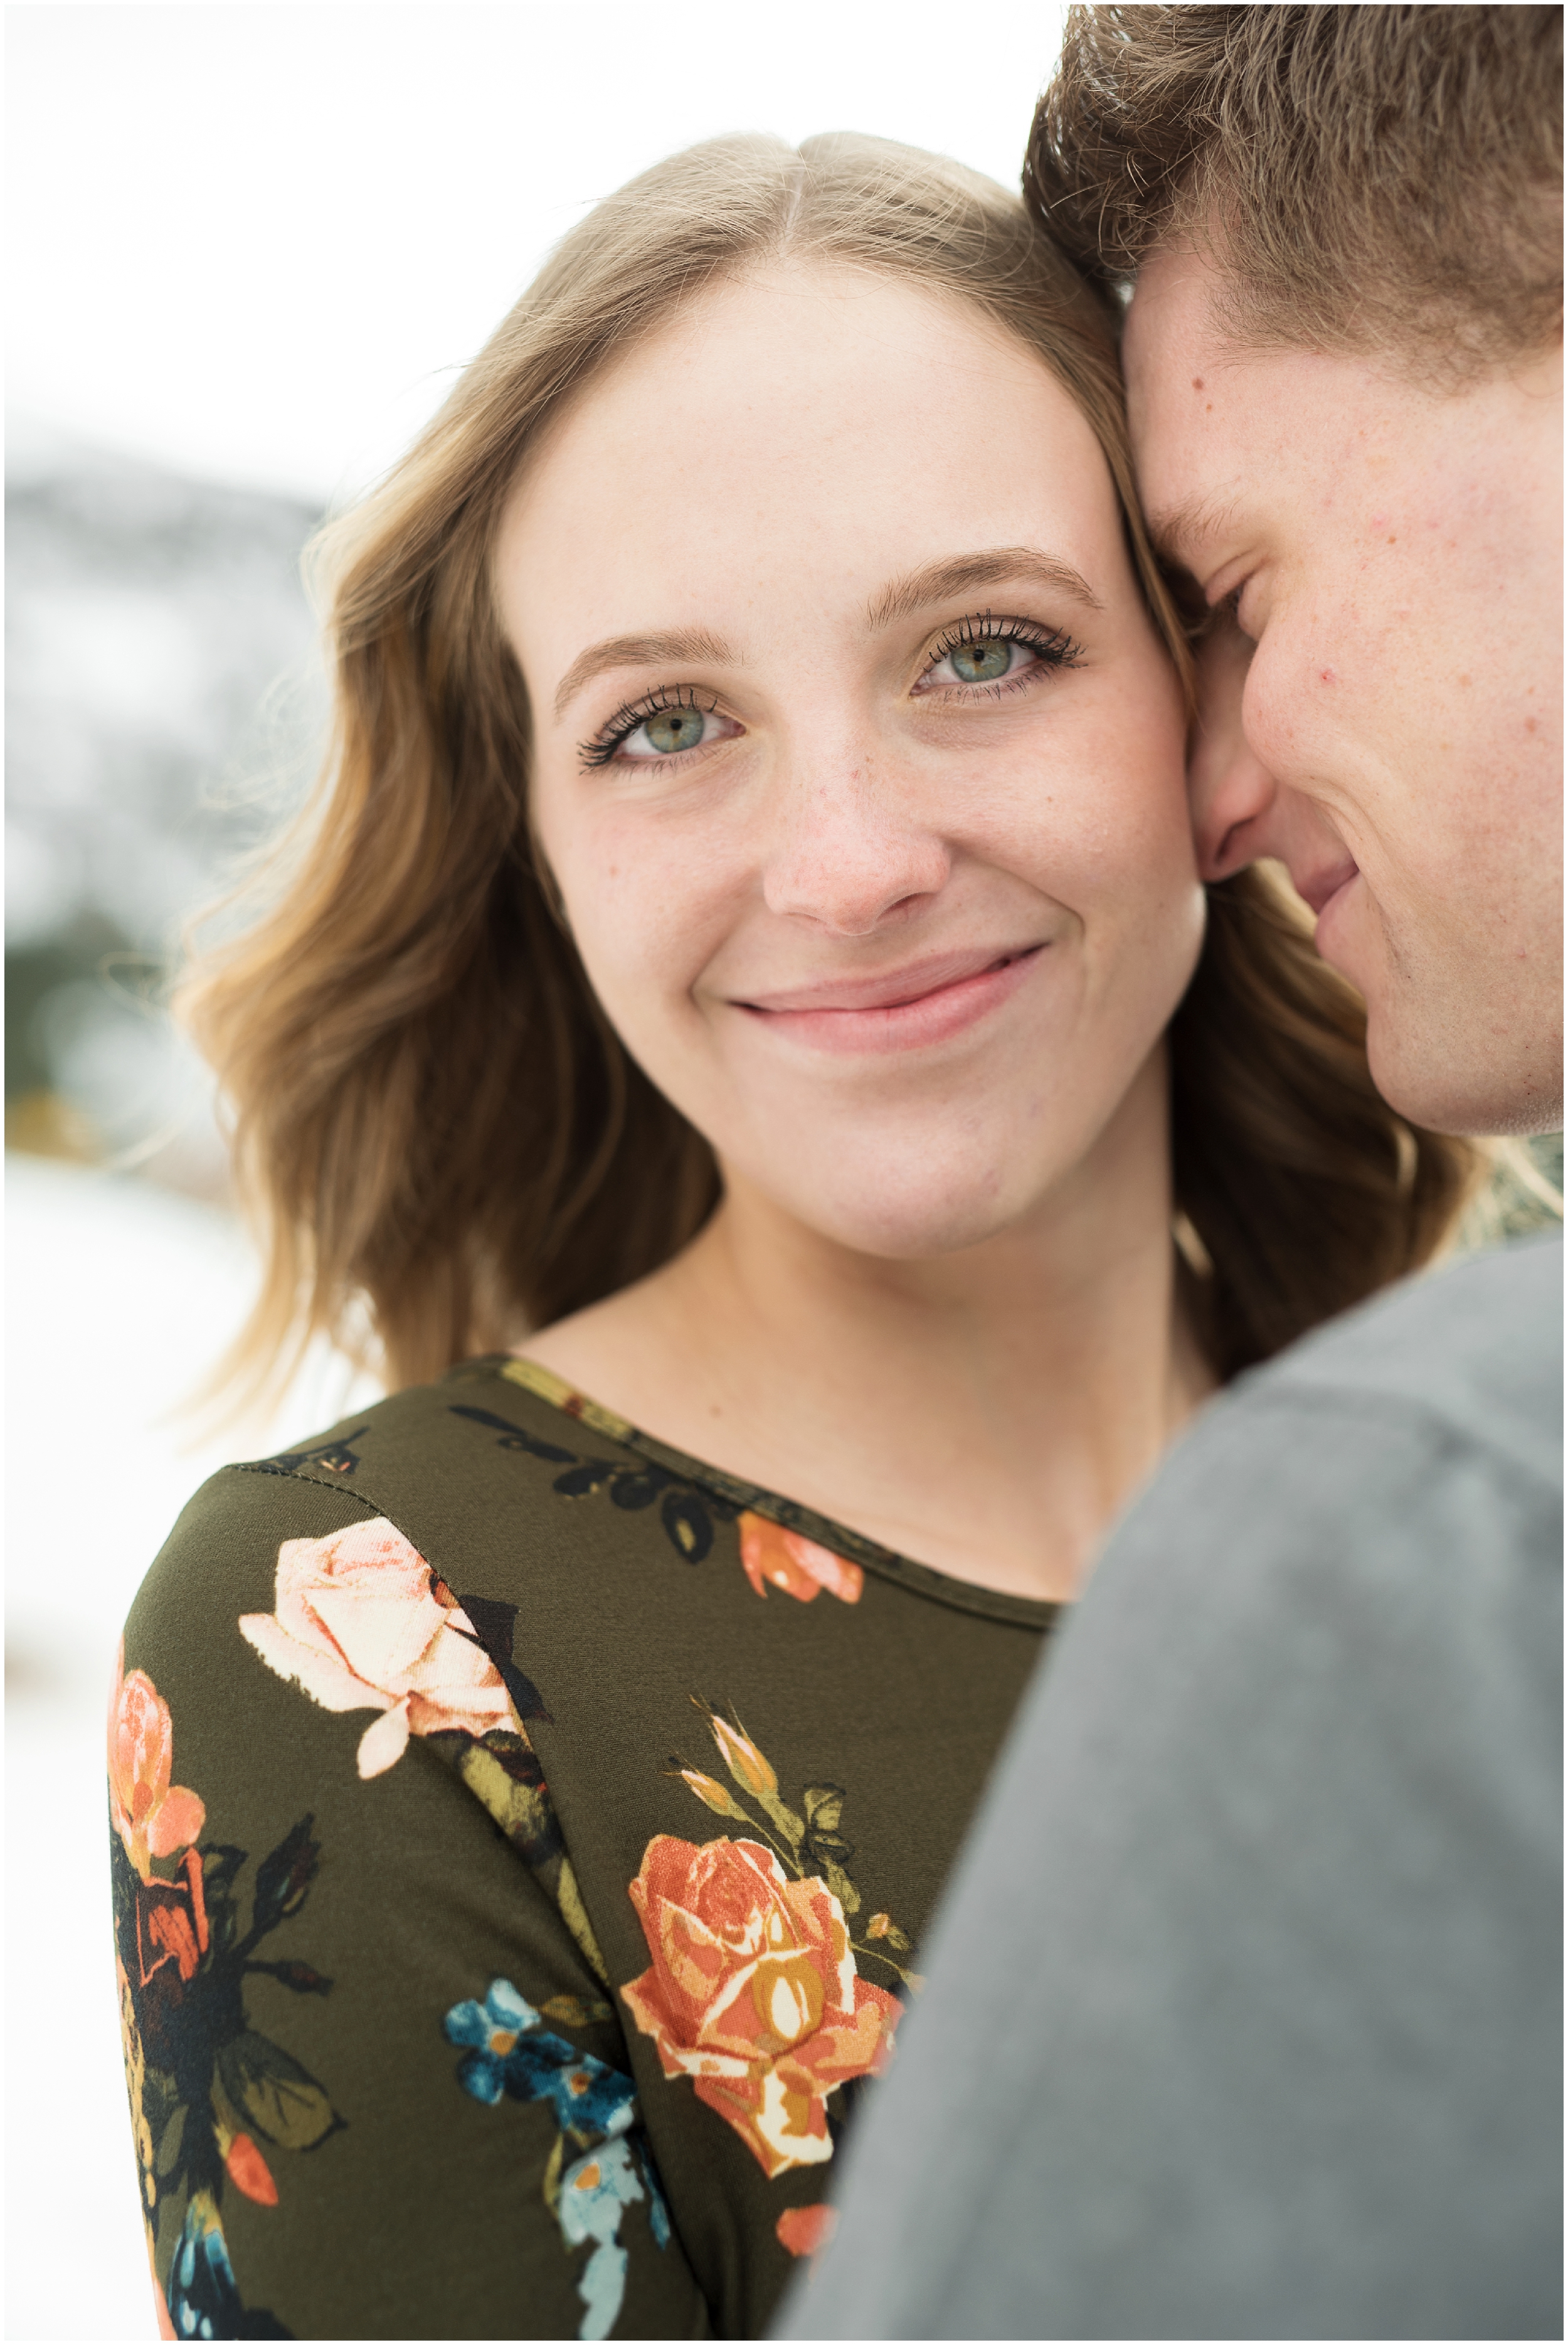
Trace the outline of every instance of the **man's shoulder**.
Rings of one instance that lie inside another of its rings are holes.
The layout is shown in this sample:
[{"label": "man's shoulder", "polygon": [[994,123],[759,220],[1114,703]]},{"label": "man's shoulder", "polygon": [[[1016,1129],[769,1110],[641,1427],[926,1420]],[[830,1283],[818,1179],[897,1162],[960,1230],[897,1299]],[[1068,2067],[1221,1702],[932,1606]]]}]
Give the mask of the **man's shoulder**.
[{"label": "man's shoulder", "polygon": [[1270,1633],[1281,1603],[1318,1619],[1337,1589],[1356,1619],[1388,1599],[1459,1620],[1467,1606],[1496,1604],[1500,1619],[1519,1619],[1518,1588],[1528,1583],[1547,1602],[1561,1581],[1562,1406],[1561,1240],[1524,1240],[1409,1283],[1316,1333],[1221,1394],[1174,1447],[1111,1537],[1080,1611],[1105,1617],[1120,1604],[1160,1614],[1192,1607],[1207,1619],[1218,1605],[1237,1634]]},{"label": "man's shoulder", "polygon": [[1547,1815],[1558,1758],[1562,1576],[1561,1336],[1554,1297],[1562,1245],[1533,1242],[1432,1274],[1328,1328],[1222,1394],[1173,1448],[1112,1534],[1046,1676],[1058,1707],[1071,1701],[1070,1731],[1090,1733],[1098,1703],[1118,1734],[1131,1711],[1188,1721],[1198,1696],[1231,1723],[1215,1728],[1228,1764],[1273,1711],[1305,1705],[1326,1737],[1365,1729],[1395,1774],[1420,1761],[1438,1782],[1465,1771],[1520,1784],[1519,1812]]},{"label": "man's shoulder", "polygon": [[1448,1444],[1500,1450],[1520,1467],[1561,1481],[1563,1402],[1563,1236],[1554,1231],[1478,1254],[1403,1284],[1325,1326],[1239,1382],[1229,1404],[1248,1413],[1272,1414],[1280,1408],[1367,1410],[1422,1419]]}]

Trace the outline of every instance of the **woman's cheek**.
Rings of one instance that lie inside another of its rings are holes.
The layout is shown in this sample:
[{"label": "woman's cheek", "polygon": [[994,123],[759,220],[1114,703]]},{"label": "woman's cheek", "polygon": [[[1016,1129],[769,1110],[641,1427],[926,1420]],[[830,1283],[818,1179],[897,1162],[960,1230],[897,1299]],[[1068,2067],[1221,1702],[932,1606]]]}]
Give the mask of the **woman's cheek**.
[{"label": "woman's cheek", "polygon": [[1055,815],[1055,848],[1068,883],[1083,891],[1082,909],[1133,926],[1198,883],[1180,736],[1162,727],[1147,745],[1141,737],[1087,741],[1079,769],[1083,780],[1070,796],[1059,792]]},{"label": "woman's cheek", "polygon": [[1205,905],[1189,813],[1179,736],[1174,744],[1155,739],[1152,756],[1138,755],[1099,765],[1094,801],[1085,807],[1074,878],[1088,956],[1102,983],[1122,1000],[1148,1000],[1164,1019],[1173,1010],[1196,963],[1204,929]]},{"label": "woman's cheek", "polygon": [[640,850],[635,843],[622,839],[603,850],[604,858],[582,887],[563,888],[570,924],[592,987],[612,1022],[657,1079],[652,1061],[678,1043],[694,1011],[693,990],[733,923],[723,894],[701,885],[702,858],[692,852],[663,856]]}]

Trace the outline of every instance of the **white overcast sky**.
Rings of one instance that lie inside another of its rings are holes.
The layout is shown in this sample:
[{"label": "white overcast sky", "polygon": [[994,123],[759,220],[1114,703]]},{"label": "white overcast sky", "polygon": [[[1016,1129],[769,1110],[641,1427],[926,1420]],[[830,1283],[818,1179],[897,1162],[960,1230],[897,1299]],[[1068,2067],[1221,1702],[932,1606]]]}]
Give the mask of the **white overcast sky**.
[{"label": "white overcast sky", "polygon": [[666,152],[722,131],[758,127],[797,140],[821,129],[856,127],[946,151],[1015,186],[1035,97],[1057,55],[1063,9],[1005,0],[962,7],[926,0],[511,0],[506,5],[124,0],[109,5],[51,0],[7,6],[8,407],[20,432],[37,424],[205,475],[327,498],[364,483],[397,454],[561,234],[592,202]]}]

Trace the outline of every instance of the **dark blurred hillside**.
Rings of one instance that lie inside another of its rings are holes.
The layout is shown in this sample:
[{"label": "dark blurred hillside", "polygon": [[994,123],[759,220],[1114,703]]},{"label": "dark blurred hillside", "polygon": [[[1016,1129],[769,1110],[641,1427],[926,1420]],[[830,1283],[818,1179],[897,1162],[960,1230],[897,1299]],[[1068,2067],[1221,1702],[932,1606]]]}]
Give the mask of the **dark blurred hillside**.
[{"label": "dark blurred hillside", "polygon": [[211,1191],[222,1177],[200,1072],[161,1012],[161,993],[183,920],[218,892],[244,850],[266,832],[308,772],[322,701],[311,668],[312,625],[298,577],[299,553],[319,516],[308,503],[180,478],[142,463],[23,431],[11,433],[7,452],[6,1140],[33,1152],[92,1158],[145,1145],[151,1168],[178,1185]]}]

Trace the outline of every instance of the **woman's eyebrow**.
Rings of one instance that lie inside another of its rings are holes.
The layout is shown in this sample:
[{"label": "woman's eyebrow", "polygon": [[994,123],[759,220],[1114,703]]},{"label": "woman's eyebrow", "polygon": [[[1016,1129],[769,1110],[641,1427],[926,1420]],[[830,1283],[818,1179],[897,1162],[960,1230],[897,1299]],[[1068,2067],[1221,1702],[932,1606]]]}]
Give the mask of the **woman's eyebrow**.
[{"label": "woman's eyebrow", "polygon": [[558,687],[554,701],[554,715],[558,720],[575,695],[598,675],[612,668],[677,662],[699,662],[705,665],[734,665],[737,655],[719,639],[701,630],[678,630],[665,634],[629,634],[608,639],[589,647],[572,664]]},{"label": "woman's eyebrow", "polygon": [[974,590],[1026,581],[1063,593],[1090,610],[1100,611],[1101,604],[1081,575],[1070,566],[1033,548],[1017,545],[954,557],[928,564],[888,586],[868,608],[868,624],[875,633],[896,621],[916,615],[932,604]]},{"label": "woman's eyebrow", "polygon": [[[924,566],[887,587],[868,610],[868,623],[874,632],[957,594],[1022,580],[1046,585],[1098,612],[1102,606],[1080,574],[1069,566],[1031,547],[1010,547],[953,557]],[[598,675],[617,667],[692,661],[712,665],[736,665],[737,655],[720,639],[702,630],[678,630],[666,633],[617,636],[590,646],[570,665],[556,692],[553,710],[558,720],[572,699]]]}]

